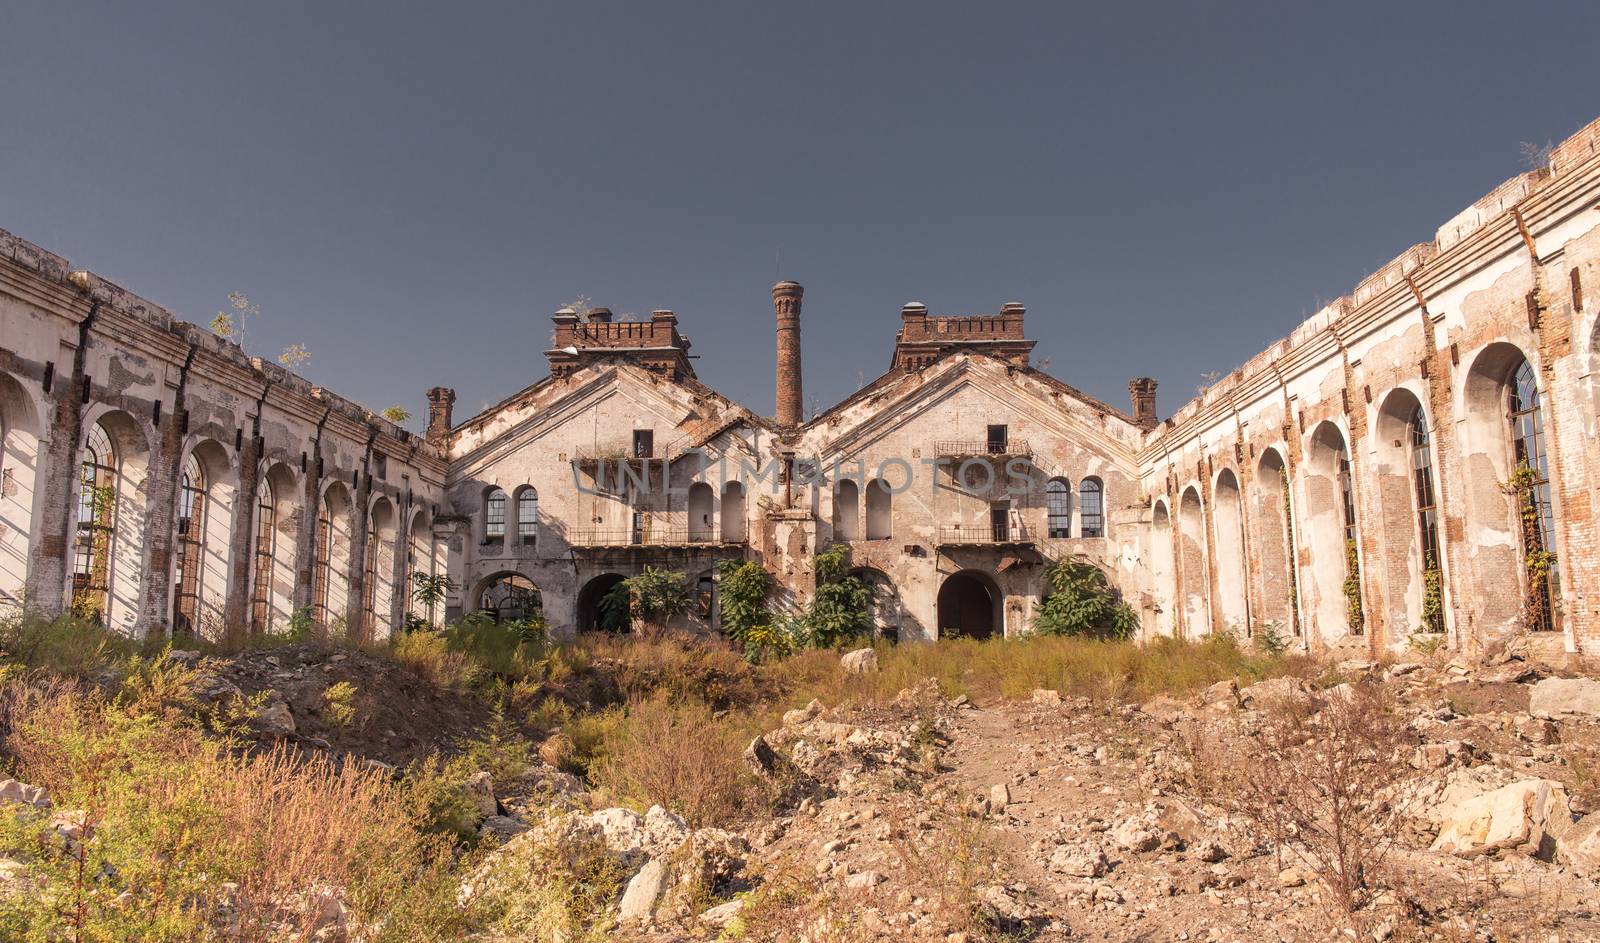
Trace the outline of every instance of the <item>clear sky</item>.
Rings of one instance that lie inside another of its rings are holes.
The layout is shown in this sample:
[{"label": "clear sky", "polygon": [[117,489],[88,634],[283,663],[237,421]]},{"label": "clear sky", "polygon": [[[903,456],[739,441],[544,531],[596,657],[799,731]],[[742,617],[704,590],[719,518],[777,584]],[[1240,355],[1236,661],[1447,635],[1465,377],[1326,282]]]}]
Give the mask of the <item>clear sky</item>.
[{"label": "clear sky", "polygon": [[1192,395],[1208,371],[1228,372],[1525,165],[1519,144],[1559,140],[1600,114],[1600,4],[1291,4],[843,3],[296,4],[12,2],[0,17],[0,224],[204,325],[236,289],[261,306],[246,349],[266,356],[297,342],[314,352],[305,375],[374,409],[399,404],[422,416],[428,386],[458,388],[458,420],[544,376],[552,311],[581,294],[620,313],[675,309],[704,381],[763,414],[773,409],[771,285],[779,275],[804,283],[805,390],[810,409],[832,404],[886,369],[902,303],[919,299],[936,314],[991,313],[1009,299],[1028,305],[1028,329],[1051,373],[1123,409],[1130,376],[1157,376],[1163,417]]}]

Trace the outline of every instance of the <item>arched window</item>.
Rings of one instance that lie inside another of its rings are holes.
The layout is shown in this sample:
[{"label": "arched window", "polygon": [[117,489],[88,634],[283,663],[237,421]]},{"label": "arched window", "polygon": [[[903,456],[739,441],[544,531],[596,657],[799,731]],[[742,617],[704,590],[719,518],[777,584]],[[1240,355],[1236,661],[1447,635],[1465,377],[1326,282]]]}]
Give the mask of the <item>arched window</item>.
[{"label": "arched window", "polygon": [[711,485],[704,482],[694,482],[687,491],[687,539],[695,543],[711,542],[716,538],[717,532],[715,528],[714,515],[716,499]]},{"label": "arched window", "polygon": [[1103,486],[1099,478],[1091,477],[1083,480],[1080,484],[1079,495],[1080,517],[1080,532],[1082,537],[1105,537],[1104,503]]},{"label": "arched window", "polygon": [[103,426],[97,422],[90,429],[82,455],[77,537],[74,559],[72,608],[75,615],[101,623],[105,622],[114,526],[114,513],[118,497],[118,461],[111,439]]},{"label": "arched window", "polygon": [[1067,482],[1059,478],[1053,478],[1046,485],[1047,519],[1047,537],[1052,538],[1071,538],[1071,487]]},{"label": "arched window", "polygon": [[724,486],[721,504],[721,535],[724,543],[743,543],[746,539],[745,493],[741,484],[736,481],[729,481]]},{"label": "arched window", "polygon": [[272,586],[276,523],[275,516],[275,496],[271,481],[263,477],[259,488],[254,565],[254,583],[252,601],[252,623],[257,631],[264,631],[268,625]]},{"label": "arched window", "polygon": [[538,495],[535,488],[528,486],[519,493],[517,504],[517,527],[519,543],[525,546],[536,546],[538,531]]},{"label": "arched window", "polygon": [[860,512],[859,489],[855,480],[850,478],[841,478],[836,484],[833,499],[833,538],[838,541],[852,541],[860,538],[859,518]]},{"label": "arched window", "polygon": [[892,494],[886,481],[882,479],[873,479],[866,487],[866,529],[865,538],[869,540],[888,539],[892,534]]},{"label": "arched window", "polygon": [[184,464],[180,483],[177,540],[178,544],[174,628],[175,632],[193,634],[197,628],[205,527],[207,485],[203,467],[192,450]]},{"label": "arched window", "polygon": [[507,495],[502,489],[495,487],[488,491],[485,498],[484,543],[503,542],[505,537]]},{"label": "arched window", "polygon": [[1556,546],[1548,460],[1545,441],[1541,402],[1536,375],[1530,363],[1524,358],[1514,371],[1512,383],[1508,385],[1508,416],[1511,426],[1514,462],[1513,481],[1518,488],[1523,506],[1519,508],[1526,563],[1535,585],[1530,586],[1528,612],[1529,630],[1551,631],[1557,628],[1555,609],[1560,600],[1559,571],[1555,556]]},{"label": "arched window", "polygon": [[[1419,402],[1409,419],[1410,443],[1410,459],[1424,573],[1424,595],[1436,597],[1442,592],[1441,560],[1437,502],[1429,434],[1426,417]],[[1423,615],[1425,627],[1432,632],[1445,631],[1443,604],[1424,608]]]}]

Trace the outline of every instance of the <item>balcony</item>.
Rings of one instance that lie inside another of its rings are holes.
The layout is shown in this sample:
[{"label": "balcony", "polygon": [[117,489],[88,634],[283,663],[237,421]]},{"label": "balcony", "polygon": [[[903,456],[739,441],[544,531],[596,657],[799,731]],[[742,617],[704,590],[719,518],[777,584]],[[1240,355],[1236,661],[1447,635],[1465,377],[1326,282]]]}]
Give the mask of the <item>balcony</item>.
[{"label": "balcony", "polygon": [[688,437],[680,437],[662,446],[652,441],[646,442],[618,440],[576,447],[570,459],[581,471],[593,476],[602,464],[617,467],[625,464],[641,473],[647,468],[659,468],[681,456],[690,443]]},{"label": "balcony", "polygon": [[959,460],[977,457],[984,457],[1002,460],[1017,457],[1031,459],[1033,454],[1027,441],[1017,439],[995,440],[943,440],[935,442],[933,451],[938,457]]},{"label": "balcony", "polygon": [[940,547],[1027,547],[1035,544],[1035,538],[1019,524],[1008,524],[993,523],[978,525],[945,525],[940,527],[938,543]]},{"label": "balcony", "polygon": [[718,535],[691,534],[682,529],[655,527],[641,529],[623,528],[585,528],[573,529],[566,534],[566,542],[572,549],[580,551],[644,548],[665,549],[719,549],[725,547],[742,547],[745,540],[724,540]]}]

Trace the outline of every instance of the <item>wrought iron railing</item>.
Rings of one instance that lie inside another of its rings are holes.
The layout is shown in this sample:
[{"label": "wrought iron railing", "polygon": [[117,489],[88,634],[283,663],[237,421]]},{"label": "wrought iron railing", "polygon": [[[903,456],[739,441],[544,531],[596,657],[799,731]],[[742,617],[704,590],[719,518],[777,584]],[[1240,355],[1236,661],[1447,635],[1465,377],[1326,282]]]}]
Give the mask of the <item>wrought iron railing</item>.
[{"label": "wrought iron railing", "polygon": [[1020,457],[1032,457],[1032,452],[1027,440],[1008,439],[1004,441],[994,440],[943,440],[934,442],[934,450],[937,455],[944,457],[991,456]]},{"label": "wrought iron railing", "polygon": [[567,545],[577,548],[711,546],[730,544],[743,544],[744,540],[725,539],[718,533],[689,532],[681,528],[666,528],[653,526],[647,529],[627,528],[582,528],[570,530],[566,535]]},{"label": "wrought iron railing", "polygon": [[1019,523],[991,523],[979,525],[945,525],[940,527],[939,536],[939,543],[946,546],[961,545],[983,545],[1032,543],[1034,539]]}]

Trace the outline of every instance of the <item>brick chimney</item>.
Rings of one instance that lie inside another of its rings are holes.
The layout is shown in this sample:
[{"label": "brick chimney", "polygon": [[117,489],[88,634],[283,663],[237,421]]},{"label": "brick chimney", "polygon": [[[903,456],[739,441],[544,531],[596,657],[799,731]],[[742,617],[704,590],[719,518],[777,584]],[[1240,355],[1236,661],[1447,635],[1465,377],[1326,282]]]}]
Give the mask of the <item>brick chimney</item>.
[{"label": "brick chimney", "polygon": [[776,421],[781,425],[794,426],[802,423],[803,415],[800,319],[803,292],[802,286],[792,281],[779,281],[772,289],[776,320]]},{"label": "brick chimney", "polygon": [[1156,408],[1156,400],[1157,380],[1148,377],[1134,378],[1129,383],[1133,418],[1140,427],[1147,429],[1155,427],[1158,423]]},{"label": "brick chimney", "polygon": [[430,388],[427,394],[429,405],[429,418],[425,439],[431,444],[442,447],[448,439],[452,426],[452,410],[456,395],[453,389],[441,387]]}]

